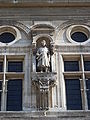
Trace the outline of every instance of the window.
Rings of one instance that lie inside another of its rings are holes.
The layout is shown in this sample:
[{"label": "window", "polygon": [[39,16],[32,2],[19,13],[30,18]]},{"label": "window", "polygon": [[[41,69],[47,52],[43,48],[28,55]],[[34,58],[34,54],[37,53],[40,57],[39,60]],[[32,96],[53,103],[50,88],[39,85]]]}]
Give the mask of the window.
[{"label": "window", "polygon": [[7,32],[3,33],[0,35],[0,42],[5,43],[9,43],[15,40],[15,36],[11,33]]},{"label": "window", "polygon": [[8,91],[7,94],[7,111],[21,111],[22,109],[22,80],[21,79],[15,80],[16,79],[12,80],[9,80],[7,86]]},{"label": "window", "polygon": [[9,61],[8,64],[8,72],[23,72],[23,62],[21,61]]},{"label": "window", "polygon": [[84,70],[86,71],[90,71],[90,61],[84,61]]},{"label": "window", "polygon": [[87,107],[90,111],[90,55],[70,55],[72,56],[68,55],[63,55],[64,67],[64,73],[65,89],[66,101],[66,105],[68,110],[78,110],[87,109]]},{"label": "window", "polygon": [[0,62],[0,72],[3,72],[3,62]]},{"label": "window", "polygon": [[85,33],[81,32],[74,32],[71,36],[72,40],[76,41],[77,42],[86,42],[84,41],[88,40],[87,35]]},{"label": "window", "polygon": [[15,27],[14,26],[10,26],[6,25],[7,26],[0,26],[0,46],[8,46],[9,44],[9,46],[16,42],[17,41],[21,39],[21,34],[19,30]]},{"label": "window", "polygon": [[0,59],[4,61],[2,62],[1,60],[0,65],[0,73],[1,71],[0,76],[0,110],[3,111],[1,110],[14,111],[20,111],[22,110],[22,106],[23,88],[22,90],[23,86],[23,78],[24,80],[23,66],[24,56],[20,56],[16,55],[15,56],[13,55],[11,56],[7,55],[3,55],[5,56],[0,56],[2,58]]},{"label": "window", "polygon": [[81,96],[80,85],[80,81],[77,79],[67,79],[65,80],[66,88],[66,93],[67,99],[66,97],[67,105],[67,109],[70,110],[81,110],[82,108],[82,103]]},{"label": "window", "polygon": [[87,98],[88,104],[88,108],[90,111],[90,79],[89,77],[87,81],[86,79],[86,83],[87,93]]},{"label": "window", "polygon": [[72,43],[79,44],[79,45],[82,44],[83,45],[89,42],[90,41],[89,37],[90,31],[89,27],[84,25],[72,25],[67,29],[66,34],[66,36],[68,40]]},{"label": "window", "polygon": [[78,61],[64,61],[64,71],[79,71],[79,65]]}]

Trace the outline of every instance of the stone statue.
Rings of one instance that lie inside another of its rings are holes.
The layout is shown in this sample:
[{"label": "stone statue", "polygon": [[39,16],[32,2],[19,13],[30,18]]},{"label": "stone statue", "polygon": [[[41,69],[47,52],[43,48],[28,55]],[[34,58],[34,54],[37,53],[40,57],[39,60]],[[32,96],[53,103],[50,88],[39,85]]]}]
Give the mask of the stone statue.
[{"label": "stone statue", "polygon": [[37,62],[37,69],[41,72],[46,72],[50,71],[50,52],[46,46],[46,42],[44,39],[41,43],[41,47],[37,50],[36,56]]}]

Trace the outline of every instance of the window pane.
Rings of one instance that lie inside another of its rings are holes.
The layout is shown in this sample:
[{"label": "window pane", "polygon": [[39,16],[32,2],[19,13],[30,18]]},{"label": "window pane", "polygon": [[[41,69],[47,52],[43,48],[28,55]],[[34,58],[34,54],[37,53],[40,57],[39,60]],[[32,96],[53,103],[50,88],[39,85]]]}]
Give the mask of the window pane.
[{"label": "window pane", "polygon": [[7,97],[7,111],[21,111],[22,109],[22,80],[20,79],[18,80],[10,80],[8,81],[7,90],[8,88]]},{"label": "window pane", "polygon": [[86,80],[86,86],[88,90],[87,93],[88,107],[89,111],[90,109],[90,79]]},{"label": "window pane", "polygon": [[81,110],[82,108],[81,94],[80,87],[80,81],[77,79],[67,79],[65,80],[66,90],[66,95],[67,109],[70,110]]},{"label": "window pane", "polygon": [[79,62],[77,61],[64,61],[64,71],[79,71]]},{"label": "window pane", "polygon": [[5,33],[0,34],[0,42],[5,43],[9,43],[13,41],[14,39],[15,41],[15,36],[11,33],[7,32],[3,32]]},{"label": "window pane", "polygon": [[8,61],[8,72],[23,72],[23,62],[22,61],[18,62],[19,61],[14,62],[10,61],[9,63]]},{"label": "window pane", "polygon": [[84,42],[89,39],[87,38],[89,37],[85,36],[87,35],[82,32],[76,32],[72,34],[71,37],[74,41],[79,42]]},{"label": "window pane", "polygon": [[[1,91],[0,93],[0,112],[1,110]],[[2,81],[0,81],[0,90],[2,90]]]},{"label": "window pane", "polygon": [[0,72],[3,72],[3,62],[0,62]]},{"label": "window pane", "polygon": [[84,70],[86,71],[90,71],[90,61],[84,61]]}]

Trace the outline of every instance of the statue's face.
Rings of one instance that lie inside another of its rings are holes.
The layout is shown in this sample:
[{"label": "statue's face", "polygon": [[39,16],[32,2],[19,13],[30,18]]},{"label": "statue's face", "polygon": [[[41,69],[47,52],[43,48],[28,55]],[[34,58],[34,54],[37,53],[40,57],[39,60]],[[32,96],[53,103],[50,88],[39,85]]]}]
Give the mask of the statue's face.
[{"label": "statue's face", "polygon": [[45,46],[46,45],[46,41],[44,40],[41,42],[42,46]]}]

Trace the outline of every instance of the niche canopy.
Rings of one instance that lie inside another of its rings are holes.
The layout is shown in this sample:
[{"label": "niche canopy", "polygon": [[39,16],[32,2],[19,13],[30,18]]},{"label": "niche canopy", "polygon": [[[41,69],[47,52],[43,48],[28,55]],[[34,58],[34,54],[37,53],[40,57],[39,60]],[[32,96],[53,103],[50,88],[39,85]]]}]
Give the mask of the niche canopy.
[{"label": "niche canopy", "polygon": [[76,44],[82,44],[83,45],[89,42],[90,40],[90,28],[88,26],[82,25],[73,25],[69,27],[66,32],[66,36],[69,41]]},{"label": "niche canopy", "polygon": [[19,30],[15,27],[11,26],[0,26],[0,46],[6,46],[11,45],[20,39],[21,39],[21,35]]}]

